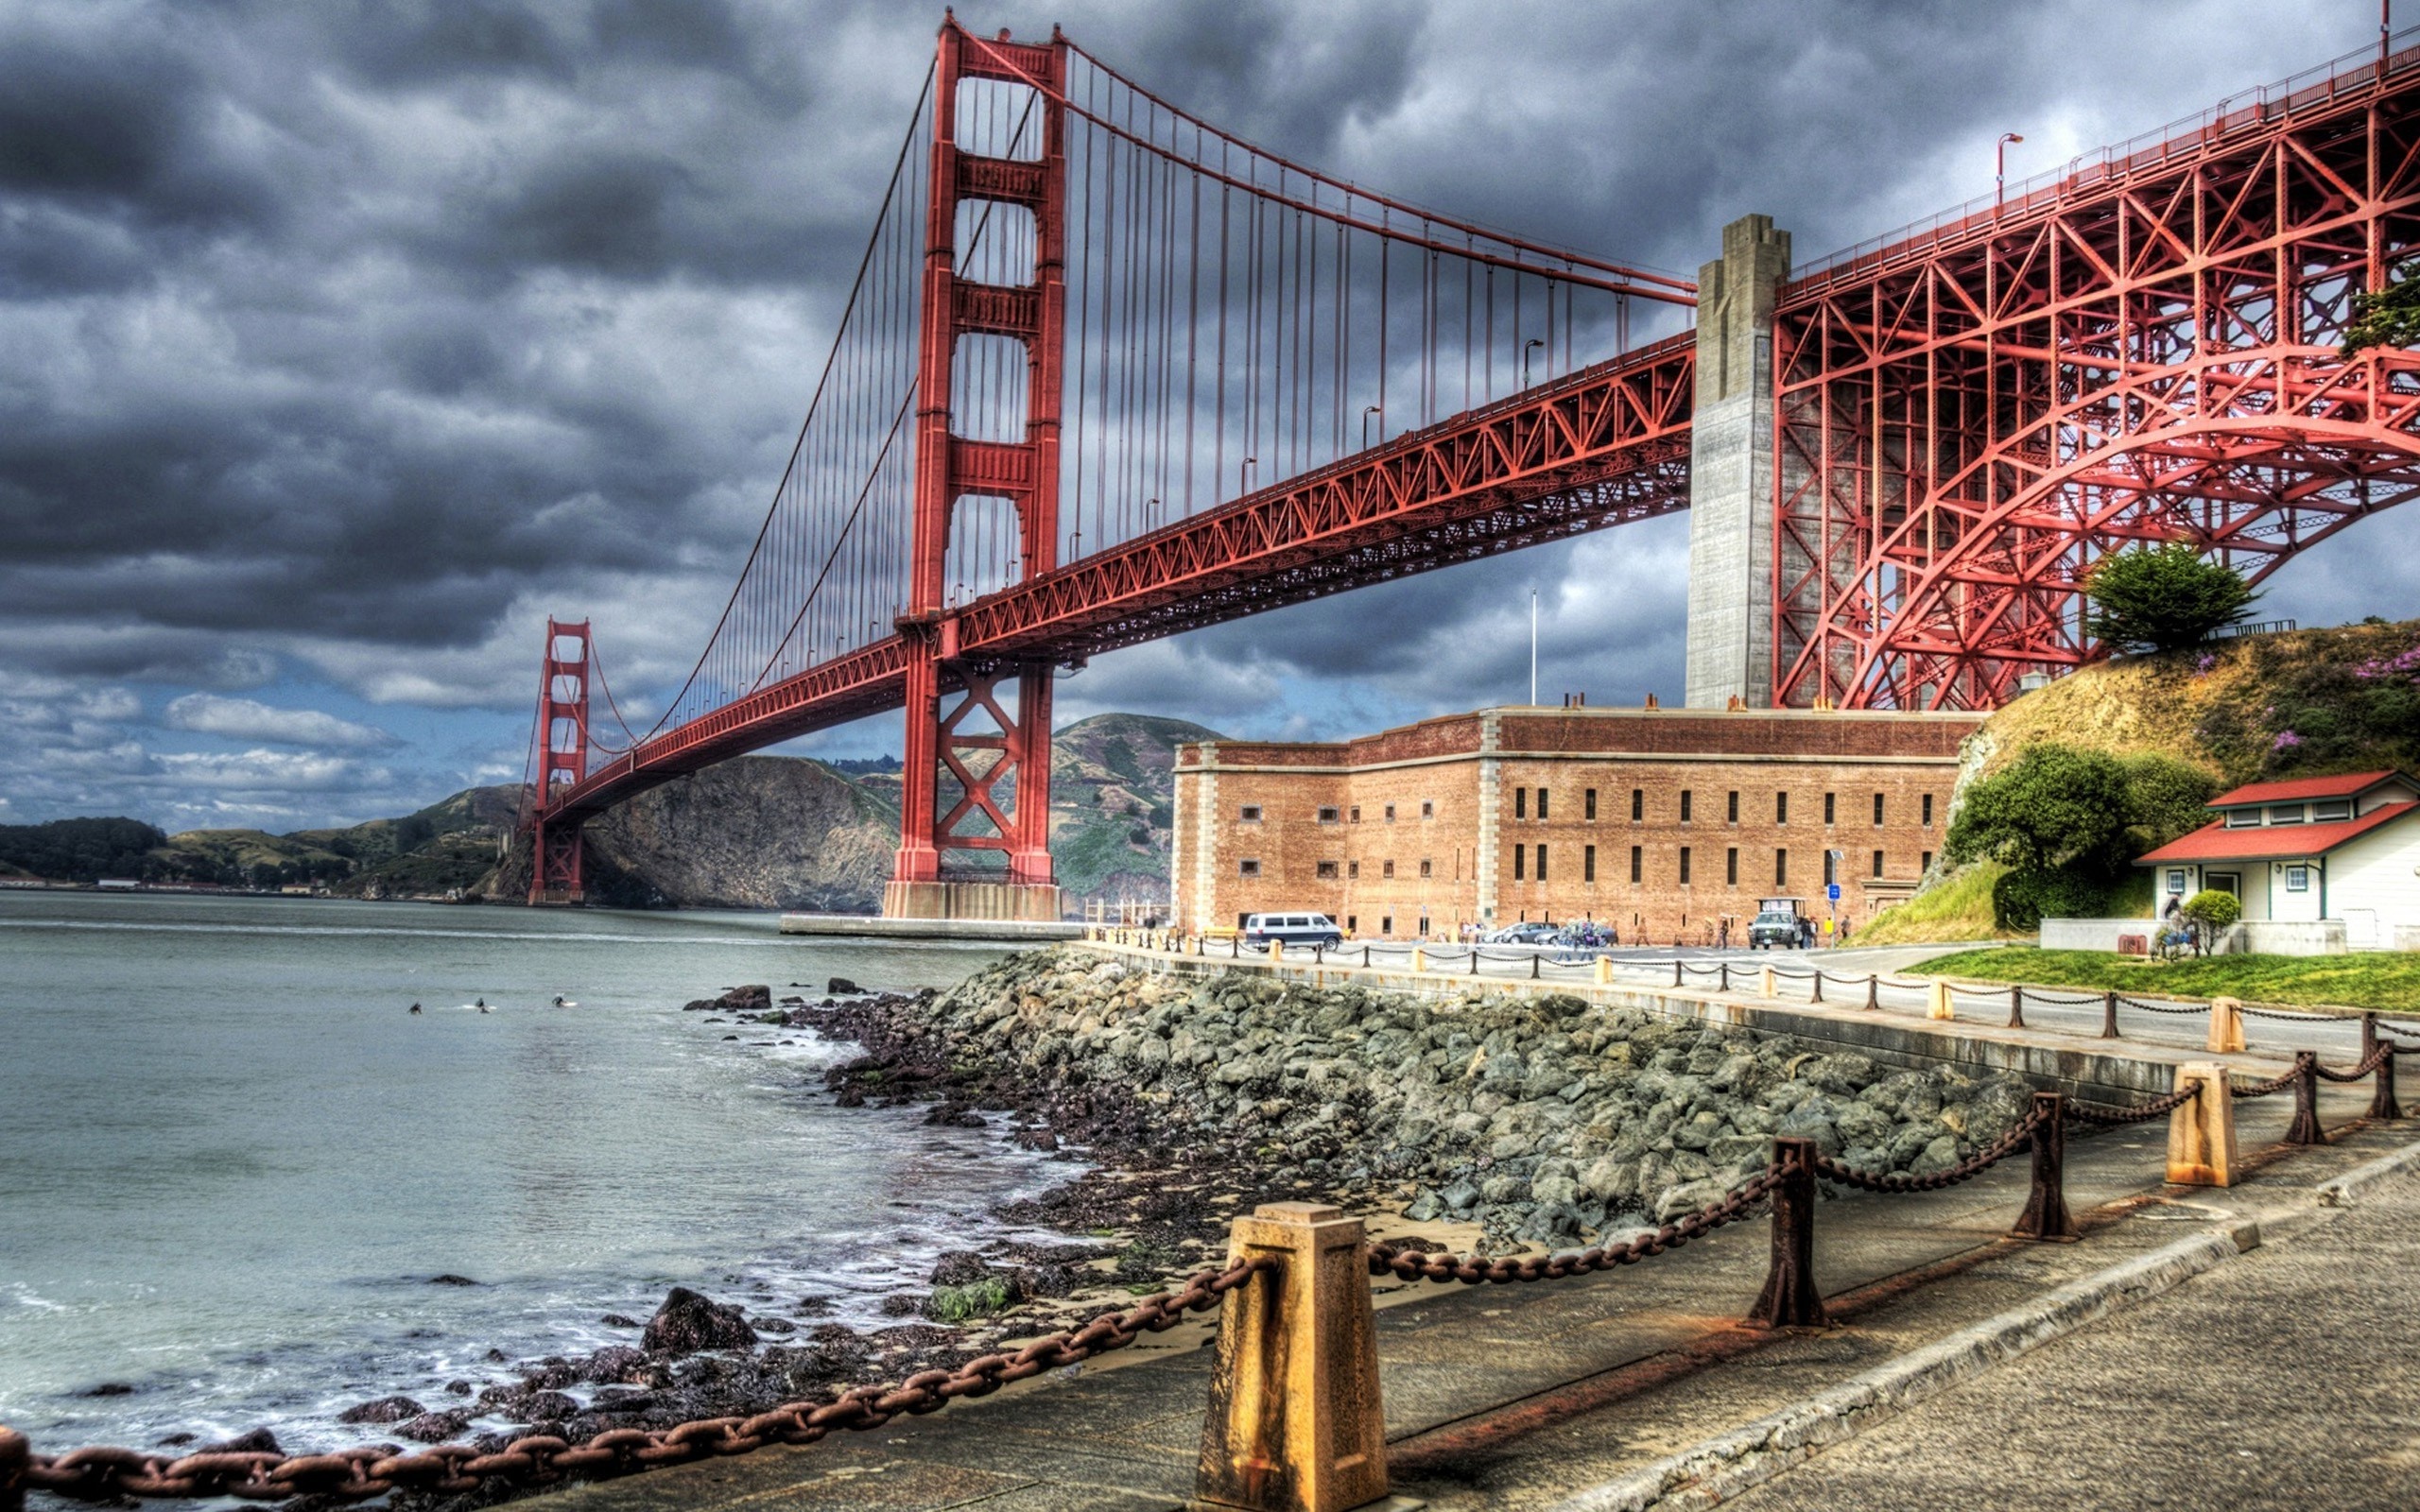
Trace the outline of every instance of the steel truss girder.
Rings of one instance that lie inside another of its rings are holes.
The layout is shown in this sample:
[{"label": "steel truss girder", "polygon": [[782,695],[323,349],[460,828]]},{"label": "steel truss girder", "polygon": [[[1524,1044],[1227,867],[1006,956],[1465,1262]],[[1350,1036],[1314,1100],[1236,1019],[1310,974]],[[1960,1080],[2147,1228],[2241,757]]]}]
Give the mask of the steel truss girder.
[{"label": "steel truss girder", "polygon": [[2263,577],[2297,551],[2412,493],[2420,441],[2420,374],[2409,353],[2342,362],[2335,350],[2355,291],[2382,286],[2388,269],[2420,245],[2420,58],[2401,56],[2385,77],[2268,120],[2230,115],[2225,128],[2054,198],[1783,287],[1777,301],[1776,702],[1893,707],[1996,707],[2026,670],[2076,664],[2100,653],[2083,632],[2079,581],[2102,553],[2129,541],[2187,540]]}]

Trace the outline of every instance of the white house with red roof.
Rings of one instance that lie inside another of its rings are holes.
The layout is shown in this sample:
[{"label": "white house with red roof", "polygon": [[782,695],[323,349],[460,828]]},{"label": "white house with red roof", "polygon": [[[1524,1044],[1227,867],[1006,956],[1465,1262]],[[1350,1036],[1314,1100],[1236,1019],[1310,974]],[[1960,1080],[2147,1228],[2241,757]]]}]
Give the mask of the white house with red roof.
[{"label": "white house with red roof", "polygon": [[[2169,902],[2210,887],[2238,896],[2254,950],[2271,948],[2263,935],[2284,938],[2306,931],[2262,930],[2262,924],[2342,925],[2342,949],[2420,948],[2420,781],[2396,770],[2252,783],[2221,795],[2207,806],[2217,816],[2211,823],[2137,859],[2138,866],[2153,868],[2161,913]],[[2332,942],[2337,929],[2307,932]]]}]

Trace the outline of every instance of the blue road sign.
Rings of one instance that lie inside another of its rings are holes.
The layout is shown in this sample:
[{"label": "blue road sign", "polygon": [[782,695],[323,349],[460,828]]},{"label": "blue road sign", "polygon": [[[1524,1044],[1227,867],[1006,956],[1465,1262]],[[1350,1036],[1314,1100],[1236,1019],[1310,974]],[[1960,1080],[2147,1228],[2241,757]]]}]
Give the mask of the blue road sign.
[{"label": "blue road sign", "polygon": [[1827,885],[1827,897],[1830,902],[1837,902],[1841,898],[1841,886],[1837,883]]}]

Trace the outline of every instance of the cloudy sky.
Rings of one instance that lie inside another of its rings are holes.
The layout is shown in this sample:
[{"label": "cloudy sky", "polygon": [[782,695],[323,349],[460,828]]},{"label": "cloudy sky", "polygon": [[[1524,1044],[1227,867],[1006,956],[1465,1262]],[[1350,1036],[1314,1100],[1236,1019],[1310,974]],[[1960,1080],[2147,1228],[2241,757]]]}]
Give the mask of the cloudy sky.
[{"label": "cloudy sky", "polygon": [[[593,617],[618,693],[661,700],[694,657],[769,497],[929,58],[939,8],[822,0],[5,1],[0,9],[0,822],[124,812],[175,828],[351,822],[519,775],[544,616]],[[1693,269],[1737,214],[1773,213],[1807,259],[1989,189],[1994,138],[2015,129],[2014,177],[2371,42],[2376,10],[2353,0],[1629,0],[1595,5],[1398,0],[1068,0],[1055,8],[981,0],[958,7],[969,26],[1040,35],[1056,20],[1098,57],[1248,139],[1420,203],[1656,266]],[[1672,518],[1115,654],[1062,685],[1062,719],[1118,708],[1191,717],[1240,736],[1327,735],[1527,695],[1529,592],[1544,595],[1542,694],[1584,689],[1598,704],[1679,695],[1686,520]],[[2405,576],[2420,521],[2390,515],[2297,560],[2273,579],[2267,610],[2314,623],[2414,611]],[[895,715],[805,742],[831,755],[895,751]]]}]

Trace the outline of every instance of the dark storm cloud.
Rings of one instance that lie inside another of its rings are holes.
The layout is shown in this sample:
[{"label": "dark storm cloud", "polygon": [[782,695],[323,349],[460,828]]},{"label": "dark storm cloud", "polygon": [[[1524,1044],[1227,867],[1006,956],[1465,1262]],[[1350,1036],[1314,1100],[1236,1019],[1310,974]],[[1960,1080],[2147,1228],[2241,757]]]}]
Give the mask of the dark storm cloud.
[{"label": "dark storm cloud", "polygon": [[[518,711],[544,615],[593,613],[617,689],[632,706],[662,697],[686,669],[761,519],[908,123],[941,9],[872,0],[325,0],[321,3],[19,0],[0,11],[0,680],[21,705],[0,758],[37,773],[51,751],[81,774],[51,790],[98,803],[95,771],[123,768],[152,785],[251,781],[330,784],[364,776],[358,762],[163,762],[142,711],[195,690],[244,693],[294,667],[373,702]],[[1101,60],[1238,135],[1416,203],[1689,274],[1737,214],[1765,210],[1795,232],[1801,260],[1987,189],[1993,138],[2028,132],[2012,170],[2034,170],[2363,42],[2359,19],[2254,0],[2032,0],[2008,5],[1822,0],[1512,6],[1435,0],[1186,0],[1046,7],[974,0],[958,8],[970,28],[1042,36],[1054,19]],[[1664,522],[1471,566],[1109,658],[1068,685],[1068,697],[1213,714],[1231,730],[1337,729],[1526,693],[1528,590],[1543,592],[1542,689],[1624,697],[1677,691],[1685,522]],[[2307,617],[2376,608],[2377,576],[2319,562],[2279,590]]]}]

